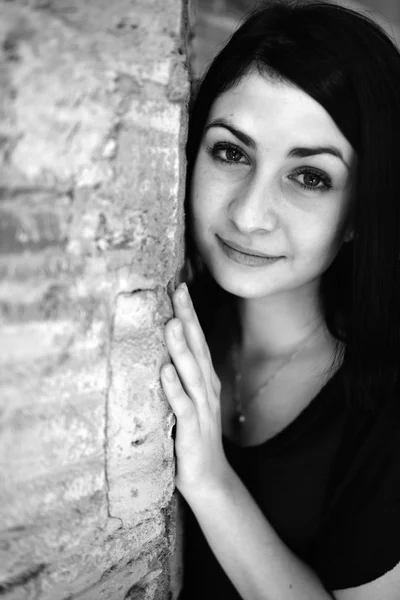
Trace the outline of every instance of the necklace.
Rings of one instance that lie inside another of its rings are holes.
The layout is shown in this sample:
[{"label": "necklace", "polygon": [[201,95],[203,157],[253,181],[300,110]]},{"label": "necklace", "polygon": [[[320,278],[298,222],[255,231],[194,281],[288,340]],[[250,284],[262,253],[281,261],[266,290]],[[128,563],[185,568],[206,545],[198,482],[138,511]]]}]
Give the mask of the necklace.
[{"label": "necklace", "polygon": [[[236,425],[243,426],[246,421],[246,418],[240,392],[240,386],[242,378],[242,374],[239,368],[239,350],[237,342],[233,342],[232,347],[232,360],[234,371],[233,388],[233,392],[235,412],[234,421]],[[312,341],[318,337],[316,334],[320,328],[320,323],[300,346],[293,351],[281,365],[270,375],[263,382],[252,395],[249,400],[246,408],[253,404],[273,379],[299,355],[304,350],[310,345]]]}]

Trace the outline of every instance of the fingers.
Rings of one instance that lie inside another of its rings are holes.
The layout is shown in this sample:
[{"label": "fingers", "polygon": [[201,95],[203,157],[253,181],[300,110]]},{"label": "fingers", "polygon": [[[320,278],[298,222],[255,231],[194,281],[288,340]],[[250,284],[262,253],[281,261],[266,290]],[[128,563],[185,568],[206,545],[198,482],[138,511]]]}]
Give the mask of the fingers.
[{"label": "fingers", "polygon": [[161,367],[161,384],[177,420],[175,443],[177,462],[177,484],[180,490],[197,480],[198,472],[203,477],[211,469],[214,462],[214,448],[223,454],[221,438],[221,420],[219,400],[220,384],[212,365],[209,349],[187,291],[180,286],[173,296],[173,302],[175,317],[166,324],[164,335],[167,348],[171,357],[172,364]]},{"label": "fingers", "polygon": [[168,322],[165,329],[165,339],[172,361],[179,376],[180,382],[185,392],[195,404],[198,410],[199,416],[208,405],[208,392],[203,373],[195,357],[187,344],[185,334],[180,320],[175,318]]},{"label": "fingers", "polygon": [[209,392],[213,391],[218,397],[220,390],[220,383],[213,367],[210,352],[187,289],[186,284],[181,284],[173,294],[173,303],[175,315],[181,320],[188,345],[196,359],[203,373],[207,387],[212,386],[212,390],[208,389]]},{"label": "fingers", "polygon": [[172,299],[175,314],[182,322],[187,340],[188,344],[192,351],[197,357],[199,361],[203,362],[205,367],[209,366],[210,357],[208,347],[203,332],[201,328],[187,289],[185,285],[180,285],[174,293]]},{"label": "fingers", "polygon": [[161,372],[161,380],[163,388],[172,409],[178,421],[177,434],[177,443],[181,446],[185,444],[185,440],[189,443],[194,441],[199,431],[198,421],[194,404],[185,392],[178,377],[175,369],[173,365],[169,364],[163,366]]}]

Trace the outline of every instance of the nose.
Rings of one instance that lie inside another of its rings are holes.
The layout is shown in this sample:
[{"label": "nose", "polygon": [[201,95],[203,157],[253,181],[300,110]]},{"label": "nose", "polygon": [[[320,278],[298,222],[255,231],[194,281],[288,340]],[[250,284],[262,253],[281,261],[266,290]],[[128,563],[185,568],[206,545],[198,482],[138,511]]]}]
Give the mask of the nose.
[{"label": "nose", "polygon": [[228,217],[238,231],[244,234],[249,234],[257,232],[272,232],[279,226],[278,209],[278,190],[274,187],[273,182],[265,177],[259,176],[247,181],[234,190],[233,195],[228,207]]}]

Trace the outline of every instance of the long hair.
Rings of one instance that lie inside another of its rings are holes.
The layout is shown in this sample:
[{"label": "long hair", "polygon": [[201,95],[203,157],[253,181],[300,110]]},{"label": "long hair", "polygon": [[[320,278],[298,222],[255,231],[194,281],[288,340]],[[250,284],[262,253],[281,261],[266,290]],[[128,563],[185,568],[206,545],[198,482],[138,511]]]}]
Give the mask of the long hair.
[{"label": "long hair", "polygon": [[[353,200],[353,241],[343,244],[332,264],[322,276],[321,289],[327,325],[334,337],[345,341],[345,351],[341,358],[347,397],[350,403],[366,409],[375,408],[392,396],[398,383],[400,356],[400,122],[400,53],[382,28],[365,15],[341,6],[324,2],[285,2],[275,1],[255,10],[234,34],[212,63],[202,81],[191,111],[187,149],[188,167],[187,185],[189,190],[194,163],[210,109],[216,98],[237,84],[250,69],[293,83],[323,106],[357,153],[355,196]],[[213,295],[213,308],[222,301],[233,307],[232,298],[221,290],[202,266],[190,232],[191,212],[188,204],[187,251],[192,271],[194,296],[199,298],[199,290]],[[198,309],[207,330],[206,311],[202,311],[198,300]]]}]

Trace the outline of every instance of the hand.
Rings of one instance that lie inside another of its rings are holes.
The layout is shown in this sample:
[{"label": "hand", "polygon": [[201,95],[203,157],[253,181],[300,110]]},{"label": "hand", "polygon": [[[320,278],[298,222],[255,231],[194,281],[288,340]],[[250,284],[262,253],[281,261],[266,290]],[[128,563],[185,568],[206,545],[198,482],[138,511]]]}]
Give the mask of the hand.
[{"label": "hand", "polygon": [[175,317],[167,323],[165,330],[165,341],[174,365],[164,365],[161,372],[161,381],[165,393],[177,420],[175,446],[177,461],[176,485],[188,501],[189,496],[207,486],[214,486],[225,474],[229,467],[223,450],[222,439],[220,407],[220,382],[213,368],[210,352],[189,295],[186,285],[182,283],[174,293],[172,299]]}]

